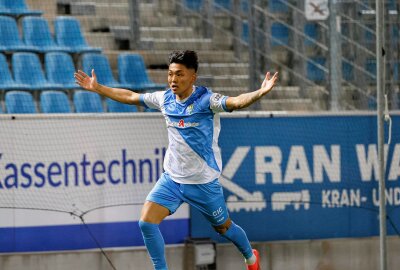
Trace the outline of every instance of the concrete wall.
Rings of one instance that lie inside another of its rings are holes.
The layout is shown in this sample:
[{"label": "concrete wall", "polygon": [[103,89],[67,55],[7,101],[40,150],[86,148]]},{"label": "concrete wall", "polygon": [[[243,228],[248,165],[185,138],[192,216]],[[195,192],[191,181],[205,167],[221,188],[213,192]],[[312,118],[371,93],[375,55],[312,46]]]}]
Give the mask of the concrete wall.
[{"label": "concrete wall", "polygon": [[[254,247],[258,248],[262,256],[262,270],[379,270],[379,238],[366,238],[364,239],[344,239],[285,242],[261,243],[254,243]],[[0,255],[0,270],[108,270],[112,268],[102,254],[97,251],[87,251],[85,252],[72,252],[45,254],[28,254]],[[134,249],[106,251],[117,270],[142,270],[153,269],[145,249]],[[218,245],[217,252],[217,270],[241,270],[245,269],[242,257],[233,245],[229,244]],[[170,270],[191,270],[183,268],[184,260],[184,246],[169,246],[166,250],[167,258]],[[388,270],[398,270],[400,263],[400,237],[388,237]]]}]

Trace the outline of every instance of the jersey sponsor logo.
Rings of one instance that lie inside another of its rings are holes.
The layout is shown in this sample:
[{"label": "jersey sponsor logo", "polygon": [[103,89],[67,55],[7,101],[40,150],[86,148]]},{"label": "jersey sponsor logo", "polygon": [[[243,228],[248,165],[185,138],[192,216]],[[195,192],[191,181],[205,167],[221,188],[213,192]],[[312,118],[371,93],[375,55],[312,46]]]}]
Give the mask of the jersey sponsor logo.
[{"label": "jersey sponsor logo", "polygon": [[174,122],[167,118],[167,126],[169,126],[181,128],[195,127],[199,126],[199,123],[197,122],[186,122],[182,119],[181,118],[178,122]]}]

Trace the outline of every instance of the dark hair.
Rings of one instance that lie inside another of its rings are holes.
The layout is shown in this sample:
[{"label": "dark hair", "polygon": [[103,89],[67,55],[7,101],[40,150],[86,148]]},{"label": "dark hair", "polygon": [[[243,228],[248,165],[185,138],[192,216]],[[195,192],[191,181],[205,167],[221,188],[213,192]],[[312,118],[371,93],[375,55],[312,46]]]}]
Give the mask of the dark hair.
[{"label": "dark hair", "polygon": [[186,50],[184,51],[173,51],[169,56],[169,64],[175,63],[179,64],[183,64],[186,68],[191,68],[195,70],[196,73],[198,69],[198,59],[196,51]]}]

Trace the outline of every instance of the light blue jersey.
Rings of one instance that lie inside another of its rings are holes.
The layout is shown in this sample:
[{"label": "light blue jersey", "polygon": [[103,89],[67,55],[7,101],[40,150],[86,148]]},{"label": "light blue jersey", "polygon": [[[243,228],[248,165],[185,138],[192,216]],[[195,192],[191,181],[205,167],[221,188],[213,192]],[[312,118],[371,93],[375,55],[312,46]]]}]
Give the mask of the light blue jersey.
[{"label": "light blue jersey", "polygon": [[183,101],[178,101],[174,93],[170,90],[144,94],[140,95],[140,100],[143,105],[161,111],[165,118],[168,131],[169,144],[164,161],[164,169],[174,181],[184,184],[202,184],[210,182],[216,179],[220,176],[222,167],[221,154],[218,144],[218,140],[220,129],[220,119],[218,113],[228,111],[226,107],[226,101],[227,97],[213,92],[205,87],[193,86],[193,92],[190,97]]}]

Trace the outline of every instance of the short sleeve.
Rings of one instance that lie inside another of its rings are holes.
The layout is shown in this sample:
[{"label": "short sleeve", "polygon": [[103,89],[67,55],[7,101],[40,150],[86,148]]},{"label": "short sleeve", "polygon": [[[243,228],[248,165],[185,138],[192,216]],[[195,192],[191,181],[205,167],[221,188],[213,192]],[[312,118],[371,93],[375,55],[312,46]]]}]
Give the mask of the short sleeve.
[{"label": "short sleeve", "polygon": [[228,110],[226,106],[226,100],[228,97],[229,96],[225,96],[218,93],[213,93],[210,97],[210,109],[214,112],[232,112]]},{"label": "short sleeve", "polygon": [[140,97],[140,101],[141,105],[142,105],[149,108],[156,109],[161,111],[161,108],[164,101],[164,97],[165,91],[157,91],[157,92],[141,94]]}]

